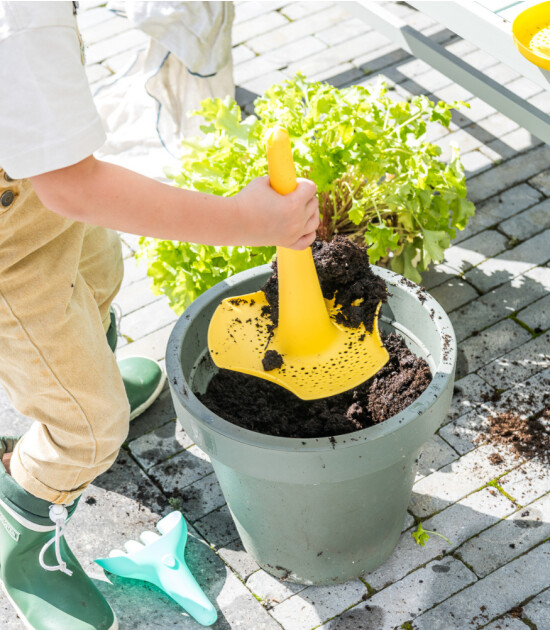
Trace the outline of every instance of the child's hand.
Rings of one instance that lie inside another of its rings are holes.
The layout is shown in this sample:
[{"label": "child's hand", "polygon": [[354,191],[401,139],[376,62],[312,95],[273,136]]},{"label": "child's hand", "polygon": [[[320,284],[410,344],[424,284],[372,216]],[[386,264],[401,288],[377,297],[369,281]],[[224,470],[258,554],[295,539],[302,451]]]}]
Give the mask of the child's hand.
[{"label": "child's hand", "polygon": [[267,176],[255,179],[233,198],[237,201],[238,215],[242,223],[242,244],[252,246],[276,245],[298,250],[304,249],[314,241],[319,221],[318,201],[315,195],[316,187],[312,181],[299,178],[296,190],[286,195],[280,195],[272,189]]}]

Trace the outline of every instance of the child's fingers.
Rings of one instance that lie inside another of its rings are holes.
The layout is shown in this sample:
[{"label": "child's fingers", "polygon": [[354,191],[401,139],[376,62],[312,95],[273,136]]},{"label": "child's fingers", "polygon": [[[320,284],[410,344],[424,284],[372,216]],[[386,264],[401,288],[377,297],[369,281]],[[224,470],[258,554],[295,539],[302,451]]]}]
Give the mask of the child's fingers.
[{"label": "child's fingers", "polygon": [[319,225],[319,218],[318,213],[317,215],[311,216],[307,221],[304,227],[303,232],[304,234],[308,234],[316,231]]},{"label": "child's fingers", "polygon": [[302,250],[304,249],[313,243],[316,237],[316,231],[313,231],[301,237],[294,243],[288,248],[298,250]]},{"label": "child's fingers", "polygon": [[315,195],[317,188],[314,182],[308,179],[298,178],[297,181],[297,187],[294,193],[305,203]]},{"label": "child's fingers", "polygon": [[309,232],[318,228],[320,220],[318,201],[316,197],[313,197],[306,206],[307,217],[308,217],[306,224],[310,229],[306,230]]}]

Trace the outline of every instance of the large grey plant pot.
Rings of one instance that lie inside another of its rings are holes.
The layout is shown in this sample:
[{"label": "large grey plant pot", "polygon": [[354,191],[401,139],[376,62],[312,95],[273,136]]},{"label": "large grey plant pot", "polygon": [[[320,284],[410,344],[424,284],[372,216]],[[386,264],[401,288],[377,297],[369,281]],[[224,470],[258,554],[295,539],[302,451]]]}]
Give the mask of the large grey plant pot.
[{"label": "large grey plant pot", "polygon": [[210,289],[194,302],[178,320],[168,343],[166,362],[172,396],[179,420],[190,437],[211,459],[215,472],[245,548],[261,567],[277,577],[304,584],[326,584],[343,582],[375,569],[391,555],[401,533],[416,471],[416,461],[422,446],[435,432],[448,412],[453,389],[456,346],[455,336],[447,315],[434,299],[400,276],[385,269],[373,267],[374,271],[387,282],[390,296],[381,313],[380,326],[382,331],[399,331],[412,351],[428,360],[433,376],[431,384],[415,402],[402,412],[378,425],[334,438],[304,439],[274,437],[240,428],[214,414],[199,401],[193,392],[203,392],[216,369],[210,359],[207,348],[207,330],[212,314],[223,298],[257,291],[271,274],[271,266],[265,265],[238,274]]}]

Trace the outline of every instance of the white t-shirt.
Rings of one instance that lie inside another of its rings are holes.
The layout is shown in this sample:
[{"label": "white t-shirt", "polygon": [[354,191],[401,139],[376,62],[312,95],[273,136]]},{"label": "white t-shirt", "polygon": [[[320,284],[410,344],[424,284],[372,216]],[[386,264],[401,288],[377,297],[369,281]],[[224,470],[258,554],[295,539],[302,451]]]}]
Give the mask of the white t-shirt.
[{"label": "white t-shirt", "polygon": [[105,132],[93,101],[83,63],[80,44],[72,2],[0,2],[0,83],[3,87],[0,91],[0,165],[10,177],[17,179],[30,177],[77,163],[101,147],[105,140]]}]

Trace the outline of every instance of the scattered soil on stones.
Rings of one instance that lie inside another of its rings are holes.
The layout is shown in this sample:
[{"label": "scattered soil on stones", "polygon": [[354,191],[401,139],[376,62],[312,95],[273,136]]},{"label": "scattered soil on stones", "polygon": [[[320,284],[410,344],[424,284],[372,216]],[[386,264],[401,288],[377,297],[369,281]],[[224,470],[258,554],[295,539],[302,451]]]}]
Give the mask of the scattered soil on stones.
[{"label": "scattered soil on stones", "polygon": [[[489,429],[478,436],[477,441],[481,441],[496,445],[507,446],[517,458],[524,458],[529,459],[537,457],[546,464],[550,464],[550,406],[547,406],[543,411],[533,417],[525,419],[515,412],[511,411],[502,412],[489,417]],[[497,453],[493,453],[489,458],[491,462],[497,464],[503,461],[501,456]]]},{"label": "scattered soil on stones", "polygon": [[515,606],[509,610],[507,614],[515,618],[521,618],[521,617],[523,613],[523,607],[521,606]]},{"label": "scattered soil on stones", "polygon": [[502,456],[498,453],[492,453],[489,457],[489,459],[490,463],[494,465],[498,465],[504,462],[504,460]]},{"label": "scattered soil on stones", "polygon": [[[223,418],[243,428],[270,435],[298,438],[328,437],[350,433],[384,421],[402,411],[416,400],[431,382],[431,373],[426,362],[412,353],[398,334],[392,333],[382,338],[390,356],[388,363],[373,377],[357,387],[335,396],[309,401],[302,400],[287,390],[271,382],[245,374],[222,369],[211,380],[206,393],[198,396],[205,406]],[[312,248],[323,294],[326,299],[334,298],[341,307],[340,322],[343,326],[356,327],[362,322],[368,331],[372,331],[376,308],[379,302],[388,300],[385,282],[371,271],[366,250],[337,235],[330,243],[316,241]],[[278,314],[277,268],[274,264],[274,274],[263,288],[270,306],[270,316],[276,326]],[[267,370],[280,361],[280,356],[266,354]]]}]

